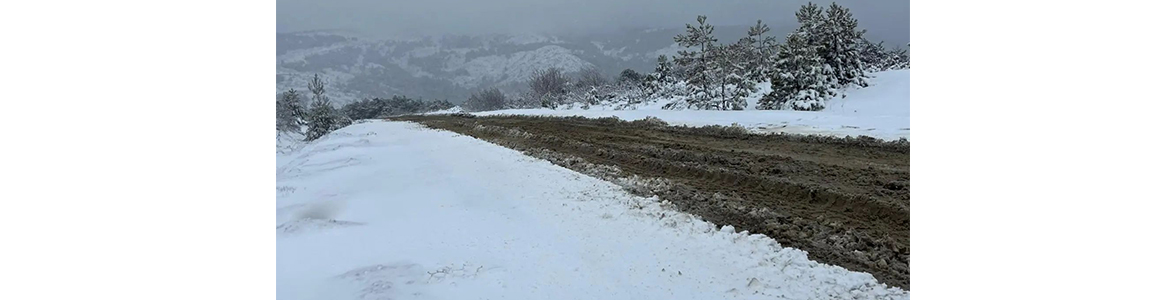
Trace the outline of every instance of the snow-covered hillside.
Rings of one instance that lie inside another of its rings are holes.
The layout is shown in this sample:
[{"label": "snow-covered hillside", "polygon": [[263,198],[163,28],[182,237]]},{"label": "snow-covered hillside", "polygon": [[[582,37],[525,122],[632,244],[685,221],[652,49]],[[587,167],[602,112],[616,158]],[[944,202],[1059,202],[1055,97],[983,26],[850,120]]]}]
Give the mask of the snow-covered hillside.
[{"label": "snow-covered hillside", "polygon": [[661,99],[647,103],[633,110],[614,110],[611,106],[595,105],[586,110],[574,107],[567,109],[520,109],[479,112],[475,115],[506,115],[510,114],[529,115],[604,117],[614,116],[626,120],[638,120],[652,115],[674,125],[687,125],[691,126],[739,124],[757,132],[778,132],[843,136],[856,136],[863,135],[883,139],[910,138],[910,70],[891,70],[871,74],[870,87],[846,90],[845,96],[828,100],[826,109],[819,111],[754,110],[755,102],[767,92],[767,85],[760,85],[763,89],[748,100],[750,110],[740,111],[689,110],[664,110],[660,108],[670,99]]},{"label": "snow-covered hillside", "polygon": [[748,235],[729,227],[719,228],[687,214],[678,213],[656,199],[632,196],[613,184],[592,178],[487,142],[453,133],[426,129],[412,123],[369,121],[348,126],[306,145],[278,135],[276,220],[277,299],[798,299],[909,299],[908,292],[878,284],[872,276],[810,261],[803,251],[787,248],[762,235]]},{"label": "snow-covered hillside", "polygon": [[558,68],[567,72],[579,72],[593,65],[577,57],[573,51],[557,45],[550,45],[533,50],[516,52],[507,56],[499,55],[492,55],[480,57],[464,62],[462,57],[448,61],[449,70],[463,70],[468,74],[457,76],[453,80],[462,87],[469,88],[475,88],[485,84],[496,85],[521,83],[526,80],[534,71],[552,67]]},{"label": "snow-covered hillside", "polygon": [[[329,94],[335,103],[343,104],[364,98],[400,95],[415,98],[448,100],[456,104],[466,100],[471,92],[490,87],[502,88],[505,92],[519,94],[532,71],[555,66],[570,74],[586,68],[597,68],[607,76],[616,76],[625,68],[647,73],[653,69],[658,55],[675,55],[680,48],[673,41],[674,36],[683,31],[681,27],[650,31],[632,29],[593,34],[551,35],[522,34],[518,35],[483,35],[475,36],[453,35],[432,36],[409,39],[378,39],[337,32],[310,32],[276,33],[276,92],[305,88],[305,82],[315,74],[321,74],[329,84]],[[716,32],[720,40],[737,40],[745,35],[748,26],[721,26]]]},{"label": "snow-covered hillside", "polygon": [[570,42],[556,36],[530,35],[436,36],[411,40],[372,39],[325,33],[310,32],[306,33],[277,33],[276,88],[277,93],[290,89],[304,89],[305,82],[315,74],[320,74],[330,83],[330,94],[335,102],[342,104],[364,98],[398,95],[463,102],[472,91],[490,87],[498,87],[510,91],[516,90],[536,70],[555,67],[571,74],[587,68],[601,68],[608,76],[615,76],[624,68],[648,69],[655,58],[630,60],[633,56],[672,44],[669,36],[656,38],[654,43],[632,44],[626,41],[615,41],[605,45],[588,37],[576,37]]}]

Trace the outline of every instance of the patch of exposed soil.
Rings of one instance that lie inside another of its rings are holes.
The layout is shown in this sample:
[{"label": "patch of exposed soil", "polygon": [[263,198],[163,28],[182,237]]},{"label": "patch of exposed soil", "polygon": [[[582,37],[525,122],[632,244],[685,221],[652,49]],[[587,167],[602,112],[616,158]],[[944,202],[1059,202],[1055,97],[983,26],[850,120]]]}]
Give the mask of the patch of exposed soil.
[{"label": "patch of exposed soil", "polygon": [[[717,126],[695,127],[667,126],[657,119],[627,122],[612,118],[602,119],[520,116],[486,117],[440,115],[399,117],[395,120],[414,121],[429,127],[457,132],[548,159],[559,165],[612,181],[620,177],[650,178],[658,181],[653,185],[630,189],[641,194],[654,194],[677,205],[683,211],[697,215],[718,225],[727,225],[772,237],[785,246],[805,250],[813,260],[872,274],[881,282],[909,290],[910,222],[909,143],[905,141],[890,142],[867,138],[840,138],[781,134],[767,135],[750,134],[742,128]],[[598,173],[595,166],[613,166],[612,171]]]}]

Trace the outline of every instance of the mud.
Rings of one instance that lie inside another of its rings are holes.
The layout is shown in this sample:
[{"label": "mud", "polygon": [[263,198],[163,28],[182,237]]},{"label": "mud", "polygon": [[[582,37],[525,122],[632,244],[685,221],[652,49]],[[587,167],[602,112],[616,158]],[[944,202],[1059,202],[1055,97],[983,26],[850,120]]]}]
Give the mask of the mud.
[{"label": "mud", "polygon": [[448,115],[399,117],[394,119],[420,123],[431,128],[449,130],[515,149],[577,171],[617,183],[631,191],[646,196],[653,194],[676,205],[680,210],[697,215],[718,225],[732,225],[738,229],[770,236],[783,245],[807,251],[812,260],[872,274],[881,282],[909,290],[910,222],[909,142],[876,140],[871,138],[841,138],[782,134],[758,135],[736,126],[677,127],[652,119],[627,122],[614,118],[602,119],[516,116],[484,117]]}]

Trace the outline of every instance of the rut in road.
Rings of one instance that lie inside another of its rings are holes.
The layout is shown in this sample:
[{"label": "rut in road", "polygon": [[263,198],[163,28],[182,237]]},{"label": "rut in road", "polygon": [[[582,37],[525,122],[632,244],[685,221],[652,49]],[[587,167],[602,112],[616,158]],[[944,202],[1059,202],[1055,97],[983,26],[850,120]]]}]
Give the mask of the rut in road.
[{"label": "rut in road", "polygon": [[551,151],[570,160],[550,159],[555,163],[581,172],[587,166],[575,162],[581,160],[593,165],[615,166],[626,176],[667,179],[671,184],[656,188],[653,193],[676,204],[683,211],[697,215],[718,225],[732,225],[738,229],[767,235],[785,246],[805,250],[813,260],[872,274],[881,282],[909,290],[910,222],[909,141],[888,142],[867,138],[839,138],[780,134],[768,135],[749,134],[741,128],[716,126],[696,127],[665,126],[661,121],[621,121],[616,118],[590,119],[579,117],[537,117],[525,116],[481,117],[441,115],[400,117],[395,119],[417,122],[429,127],[457,132],[528,153]]}]

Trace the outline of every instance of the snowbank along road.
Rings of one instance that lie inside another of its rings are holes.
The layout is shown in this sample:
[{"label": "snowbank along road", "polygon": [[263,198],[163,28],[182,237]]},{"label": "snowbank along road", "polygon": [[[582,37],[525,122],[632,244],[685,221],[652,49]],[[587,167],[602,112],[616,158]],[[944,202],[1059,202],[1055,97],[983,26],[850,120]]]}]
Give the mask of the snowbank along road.
[{"label": "snowbank along road", "polygon": [[[404,122],[370,121],[348,126],[313,142],[303,144],[278,137],[276,207],[277,299],[908,299],[909,293],[881,283],[869,274],[811,261],[805,252],[761,234],[750,234],[738,226],[718,226],[684,212],[665,198],[640,196],[627,192],[643,185],[652,191],[662,185],[674,187],[696,185],[692,191],[699,194],[705,186],[686,180],[684,175],[664,176],[681,184],[635,178],[627,173],[650,172],[630,163],[614,168],[594,164],[591,172],[611,175],[624,186],[585,175],[475,138]],[[543,155],[564,164],[590,165],[587,161],[604,162],[589,154],[551,147]],[[574,135],[591,136],[590,141],[613,140],[617,147],[627,136],[606,137],[580,129],[553,134],[571,127],[557,126],[540,133],[564,139]],[[848,212],[835,212],[831,220],[803,223],[809,226],[842,222],[841,229],[856,225]],[[759,198],[727,188],[729,200],[711,199],[715,202],[749,204]],[[442,116],[457,131],[472,132],[475,125]],[[874,170],[899,171],[897,164],[876,159]],[[818,168],[849,177],[827,163],[806,166],[797,162],[798,168]],[[836,196],[822,207],[831,212],[842,206],[831,201],[854,201]],[[607,151],[636,154],[634,143]],[[817,157],[855,148],[844,148],[807,154]],[[678,154],[680,161],[699,152],[689,152],[683,146]],[[746,144],[739,152],[769,151]],[[785,212],[789,219],[805,218],[803,212]],[[841,162],[853,168],[867,161]],[[555,151],[578,154],[585,161]],[[784,205],[769,214],[780,214]],[[652,143],[640,147],[662,147]]]},{"label": "snowbank along road", "polygon": [[[909,143],[904,141],[883,141],[872,139],[748,134],[733,127],[712,126],[699,128],[665,126],[652,121],[625,122],[615,118],[603,119],[544,117],[489,117],[429,116],[409,118],[427,125],[470,135],[549,159],[566,167],[613,181],[632,176],[659,180],[631,186],[631,191],[645,195],[656,195],[677,204],[683,210],[709,221],[767,235],[784,245],[808,251],[815,260],[873,274],[884,283],[909,289],[909,231],[910,226]],[[620,172],[598,172],[596,166],[616,167]]]}]

